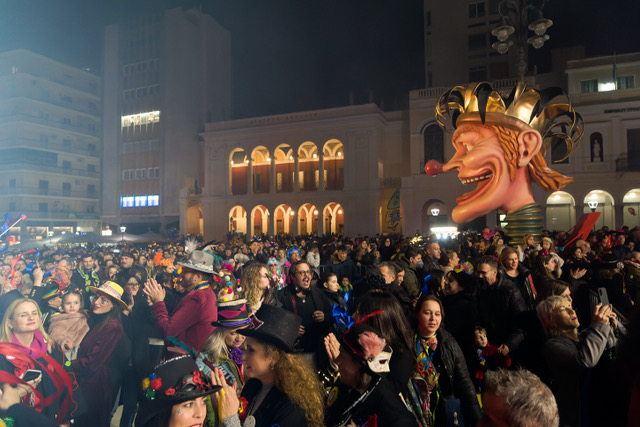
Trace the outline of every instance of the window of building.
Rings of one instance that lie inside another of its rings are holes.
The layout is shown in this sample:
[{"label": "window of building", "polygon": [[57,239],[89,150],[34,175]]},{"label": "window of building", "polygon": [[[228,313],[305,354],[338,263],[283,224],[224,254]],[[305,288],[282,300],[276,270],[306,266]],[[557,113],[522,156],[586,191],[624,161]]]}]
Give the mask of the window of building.
[{"label": "window of building", "polygon": [[88,144],[88,146],[87,147],[90,154],[96,154],[96,145],[94,144]]},{"label": "window of building", "polygon": [[65,138],[63,141],[63,147],[67,149],[71,147],[71,139],[69,138]]},{"label": "window of building", "polygon": [[48,194],[49,186],[49,182],[46,180],[39,180],[39,194],[44,195]]},{"label": "window of building", "polygon": [[121,200],[121,207],[125,208],[128,207],[133,207],[134,201],[134,197],[130,196],[123,196],[125,197],[121,197],[120,202]]},{"label": "window of building", "polygon": [[11,189],[15,189],[16,187],[16,179],[10,179],[9,182],[9,188]]},{"label": "window of building", "polygon": [[479,34],[470,34],[468,37],[468,46],[469,50],[476,50],[485,49],[486,47],[486,40],[487,36],[484,32]]},{"label": "window of building", "polygon": [[444,163],[444,137],[443,132],[437,124],[432,124],[427,126],[423,134],[424,161],[423,165],[430,160],[435,160],[441,163]]},{"label": "window of building", "polygon": [[469,70],[469,81],[474,82],[479,82],[486,81],[487,79],[487,70],[486,66],[481,66],[477,67],[471,67]]},{"label": "window of building", "polygon": [[640,170],[640,129],[627,129],[627,146],[628,160],[627,158],[628,165],[627,170],[634,171]]},{"label": "window of building", "polygon": [[299,171],[299,190],[304,190],[304,171]]},{"label": "window of building", "polygon": [[616,87],[618,90],[629,89],[635,88],[635,80],[633,75],[629,76],[625,76],[617,77],[616,80]]},{"label": "window of building", "polygon": [[71,119],[69,118],[63,118],[62,120],[62,124],[67,125],[71,125]]},{"label": "window of building", "polygon": [[155,178],[159,178],[159,167],[155,167],[154,170],[154,176]]},{"label": "window of building", "polygon": [[471,19],[483,17],[485,16],[485,7],[484,2],[478,2],[480,3],[475,3],[469,4],[469,18]]},{"label": "window of building", "polygon": [[88,164],[87,166],[87,170],[89,173],[90,174],[95,174],[96,170],[96,165],[94,164]]},{"label": "window of building", "polygon": [[129,180],[129,170],[123,170],[122,173],[122,180],[124,181]]},{"label": "window of building", "polygon": [[591,80],[587,80],[581,81],[581,93],[594,93],[598,91],[598,81],[597,79],[593,79]]},{"label": "window of building", "polygon": [[61,100],[68,103],[72,103],[72,97],[71,97],[67,95],[61,95]]},{"label": "window of building", "polygon": [[89,109],[93,111],[96,111],[97,109],[97,105],[95,103],[91,102],[89,102],[88,105]]},{"label": "window of building", "polygon": [[62,188],[64,197],[65,196],[70,196],[71,192],[71,183],[69,182],[63,182]]},{"label": "window of building", "polygon": [[94,196],[96,192],[96,188],[94,184],[87,184],[87,194],[90,196]]},{"label": "window of building", "polygon": [[64,159],[62,163],[63,165],[63,169],[70,170],[71,168],[71,161],[65,160]]},{"label": "window of building", "polygon": [[[160,111],[153,111],[149,112],[131,115],[121,116],[121,126],[122,128],[136,125],[158,123],[160,118]],[[140,89],[137,90],[140,91]],[[140,94],[137,95],[140,96]]]},{"label": "window of building", "polygon": [[48,212],[48,203],[44,202],[40,202],[38,205],[39,209],[39,212]]},{"label": "window of building", "polygon": [[11,211],[15,211],[16,209],[16,203],[14,202],[9,202],[9,210]]}]

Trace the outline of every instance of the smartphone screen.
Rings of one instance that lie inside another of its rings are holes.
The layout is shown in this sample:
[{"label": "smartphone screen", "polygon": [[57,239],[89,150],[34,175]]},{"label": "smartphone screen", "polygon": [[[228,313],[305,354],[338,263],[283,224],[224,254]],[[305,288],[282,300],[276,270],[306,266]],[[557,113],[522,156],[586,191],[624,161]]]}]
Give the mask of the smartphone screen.
[{"label": "smartphone screen", "polygon": [[41,375],[41,371],[37,370],[27,370],[22,380],[26,382],[31,381],[37,378]]}]

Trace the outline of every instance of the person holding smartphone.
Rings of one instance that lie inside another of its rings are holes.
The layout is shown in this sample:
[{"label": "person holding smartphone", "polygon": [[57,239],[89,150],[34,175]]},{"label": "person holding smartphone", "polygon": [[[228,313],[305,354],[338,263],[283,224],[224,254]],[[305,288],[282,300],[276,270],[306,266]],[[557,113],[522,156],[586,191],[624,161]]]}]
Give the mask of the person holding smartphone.
[{"label": "person holding smartphone", "polygon": [[550,370],[551,382],[551,387],[558,405],[561,425],[569,425],[574,426],[583,425],[581,419],[584,412],[582,395],[583,389],[587,384],[586,379],[588,370],[596,366],[607,348],[616,342],[613,329],[611,325],[615,325],[616,315],[612,310],[612,306],[600,303],[595,306],[593,313],[593,319],[589,327],[581,333],[577,332],[580,325],[577,315],[570,302],[566,299],[559,296],[550,296],[538,304],[537,309],[538,317],[544,329],[547,340],[543,347],[543,354]]},{"label": "person holding smartphone", "polygon": [[[0,331],[0,342],[19,344],[23,352],[27,352],[32,358],[38,358],[38,354],[53,353],[52,357],[59,362],[63,356],[51,338],[45,331],[41,320],[42,314],[38,305],[34,300],[28,299],[17,293],[10,296],[13,301],[9,304],[3,316]],[[0,359],[0,370],[7,372],[23,379],[39,391],[44,398],[55,393],[55,389],[47,376],[43,376],[39,369],[34,363],[26,364],[15,358],[3,355]],[[24,404],[28,406],[38,403],[35,395],[30,388],[23,386],[18,386],[18,394]],[[59,405],[59,401],[43,409],[41,413],[51,420],[56,420],[56,415]]]}]

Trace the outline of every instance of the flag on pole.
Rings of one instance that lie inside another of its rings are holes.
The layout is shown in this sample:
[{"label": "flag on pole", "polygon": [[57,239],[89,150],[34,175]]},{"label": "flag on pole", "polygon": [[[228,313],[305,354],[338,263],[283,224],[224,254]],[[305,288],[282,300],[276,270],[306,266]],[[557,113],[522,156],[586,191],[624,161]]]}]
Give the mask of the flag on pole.
[{"label": "flag on pole", "polygon": [[614,50],[613,57],[613,81],[615,90],[618,90],[617,79],[617,71],[616,54]]}]

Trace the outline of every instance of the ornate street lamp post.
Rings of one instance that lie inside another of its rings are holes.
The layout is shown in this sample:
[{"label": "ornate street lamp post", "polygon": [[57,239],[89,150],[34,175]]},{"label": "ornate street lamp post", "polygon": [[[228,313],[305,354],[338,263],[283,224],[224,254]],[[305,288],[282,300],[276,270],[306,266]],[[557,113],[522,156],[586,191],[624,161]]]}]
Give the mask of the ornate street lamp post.
[{"label": "ornate street lamp post", "polygon": [[[495,28],[490,33],[498,39],[491,46],[501,54],[506,54],[513,45],[517,47],[518,61],[518,77],[520,81],[524,81],[524,77],[527,67],[527,50],[529,44],[539,50],[550,37],[545,32],[554,22],[543,17],[542,10],[547,0],[504,0],[499,4],[498,11],[501,17],[501,25]],[[529,34],[529,30],[534,33]]]}]

